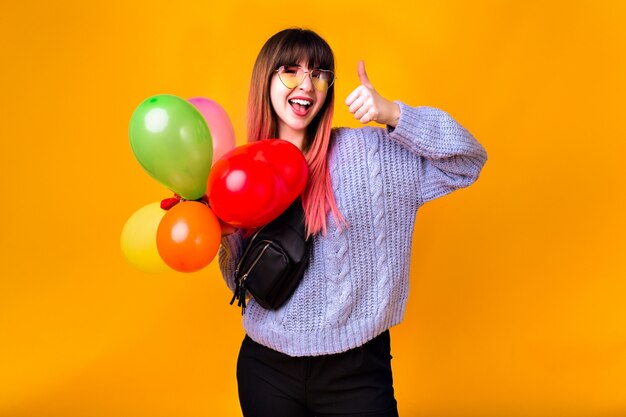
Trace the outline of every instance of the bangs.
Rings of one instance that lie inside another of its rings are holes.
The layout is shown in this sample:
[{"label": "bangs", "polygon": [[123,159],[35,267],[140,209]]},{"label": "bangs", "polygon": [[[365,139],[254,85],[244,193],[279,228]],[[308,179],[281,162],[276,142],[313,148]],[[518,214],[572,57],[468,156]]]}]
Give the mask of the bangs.
[{"label": "bangs", "polygon": [[281,46],[278,50],[275,58],[276,68],[285,65],[298,65],[302,59],[305,61],[307,67],[311,69],[325,69],[334,71],[334,62],[332,50],[328,44],[315,33],[305,30],[292,30],[284,39]]}]

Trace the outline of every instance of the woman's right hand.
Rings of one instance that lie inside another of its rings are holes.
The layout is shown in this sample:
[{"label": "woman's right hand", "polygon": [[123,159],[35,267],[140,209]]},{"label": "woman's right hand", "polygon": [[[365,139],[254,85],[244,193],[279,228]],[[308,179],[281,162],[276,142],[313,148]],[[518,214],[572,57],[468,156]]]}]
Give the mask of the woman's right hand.
[{"label": "woman's right hand", "polygon": [[388,125],[392,127],[396,127],[400,116],[400,108],[398,104],[388,100],[381,96],[375,89],[369,79],[365,70],[365,65],[363,61],[359,61],[357,71],[361,84],[346,98],[345,103],[354,117],[364,124],[374,121],[374,122]]}]

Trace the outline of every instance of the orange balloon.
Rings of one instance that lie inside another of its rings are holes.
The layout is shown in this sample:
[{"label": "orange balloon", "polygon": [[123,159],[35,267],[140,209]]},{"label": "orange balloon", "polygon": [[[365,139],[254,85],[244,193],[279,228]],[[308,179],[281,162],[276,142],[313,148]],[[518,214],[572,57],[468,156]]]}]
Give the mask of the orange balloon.
[{"label": "orange balloon", "polygon": [[163,217],[157,230],[157,247],[159,254],[165,263],[173,269],[180,272],[192,272],[200,270],[209,264],[217,253],[221,239],[221,231],[219,221],[208,206],[202,203],[194,201],[184,201],[171,208]]}]

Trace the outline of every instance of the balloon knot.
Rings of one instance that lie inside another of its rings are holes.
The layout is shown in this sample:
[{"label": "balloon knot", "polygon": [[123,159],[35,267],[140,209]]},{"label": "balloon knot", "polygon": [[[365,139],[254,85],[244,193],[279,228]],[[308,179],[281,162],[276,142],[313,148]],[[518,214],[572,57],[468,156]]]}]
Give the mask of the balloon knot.
[{"label": "balloon knot", "polygon": [[160,204],[161,209],[165,210],[169,210],[183,200],[178,194],[173,194],[176,196],[169,198],[163,199]]}]

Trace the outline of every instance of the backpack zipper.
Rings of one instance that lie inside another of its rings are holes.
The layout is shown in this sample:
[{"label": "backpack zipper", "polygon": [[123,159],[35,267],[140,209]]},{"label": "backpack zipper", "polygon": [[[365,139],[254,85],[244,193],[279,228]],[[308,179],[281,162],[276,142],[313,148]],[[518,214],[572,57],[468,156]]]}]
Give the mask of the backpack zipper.
[{"label": "backpack zipper", "polygon": [[[230,303],[232,305],[235,299],[238,299],[238,306],[242,306],[242,315],[244,314],[246,306],[246,290],[244,286],[246,280],[248,276],[253,269],[271,244],[271,241],[264,240],[266,243],[259,254],[254,260],[252,264],[244,274],[236,281],[236,285],[233,297]],[[239,262],[235,272],[235,277],[237,277],[242,261],[252,245],[249,244],[247,248]],[[260,230],[255,233],[256,234],[252,237],[251,242],[254,239]]]},{"label": "backpack zipper", "polygon": [[237,265],[235,272],[235,276],[237,276],[239,272],[243,260],[244,260],[250,249],[254,240],[258,235],[265,227],[266,226],[263,226],[254,233],[250,239],[248,244]]},{"label": "backpack zipper", "polygon": [[252,270],[258,262],[270,245],[272,243],[269,241],[263,241],[267,243],[265,245],[248,270],[241,276],[240,281],[240,286],[244,284],[248,276]]}]

